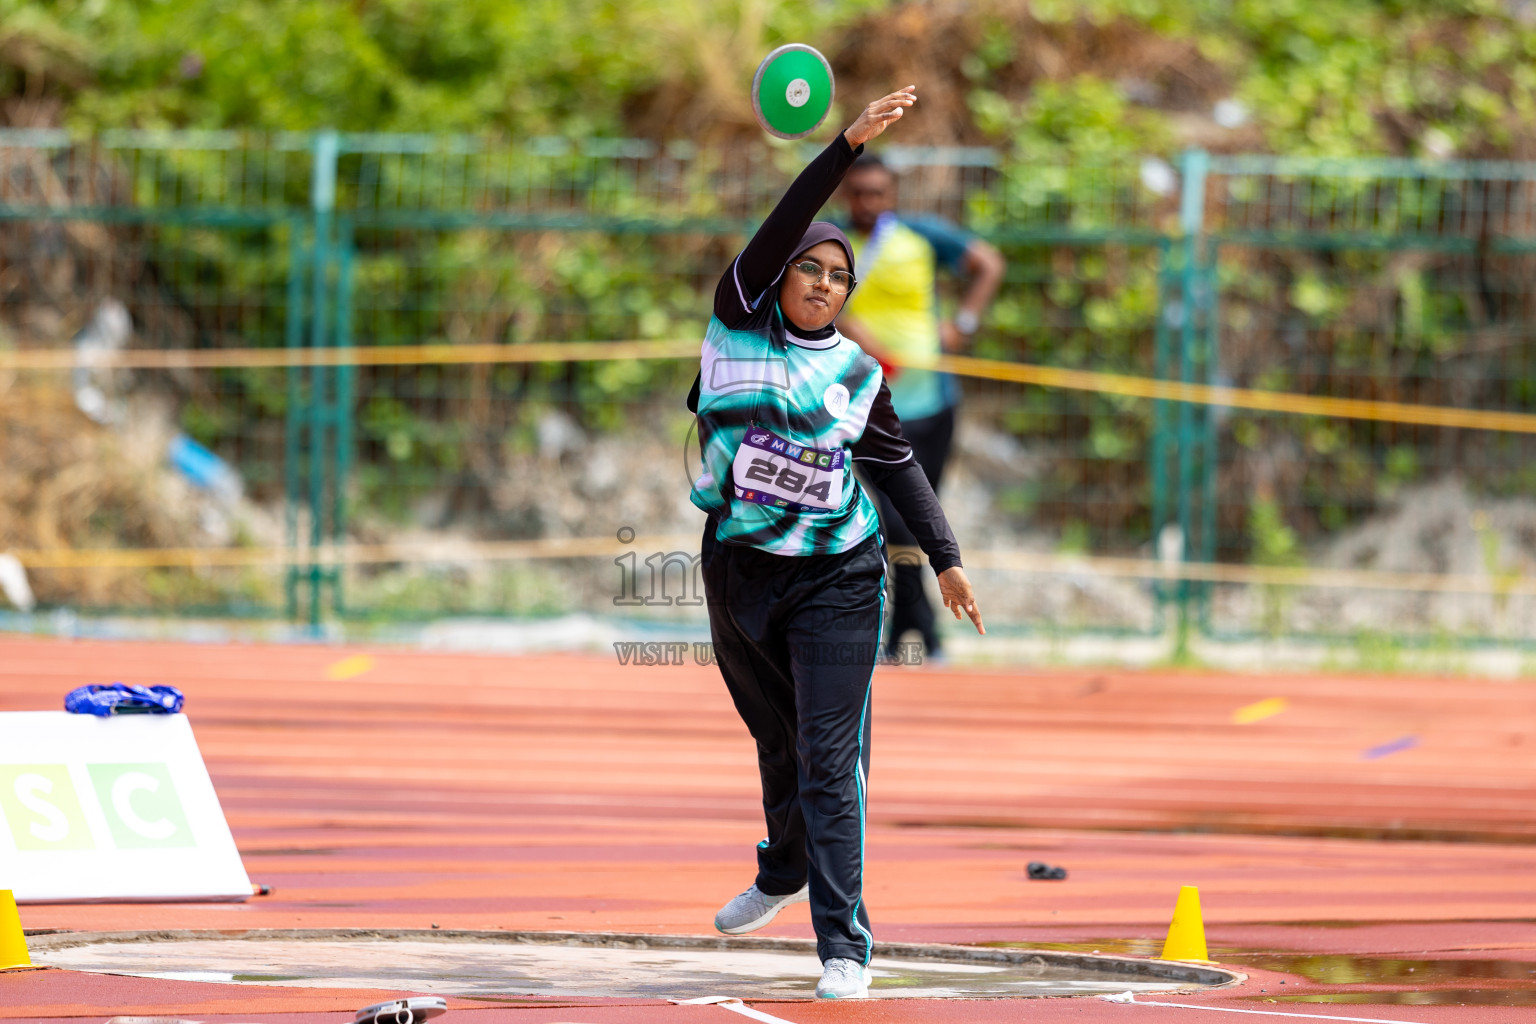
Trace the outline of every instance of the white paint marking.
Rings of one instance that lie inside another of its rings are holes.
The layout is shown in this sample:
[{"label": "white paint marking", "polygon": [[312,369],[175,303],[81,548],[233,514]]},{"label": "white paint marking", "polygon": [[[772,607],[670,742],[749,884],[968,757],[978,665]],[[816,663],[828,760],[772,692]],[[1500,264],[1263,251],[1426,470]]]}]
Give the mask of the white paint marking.
[{"label": "white paint marking", "polygon": [[1138,1001],[1129,1005],[1146,1006],[1160,1006],[1245,1014],[1251,1014],[1319,1020],[1358,1022],[1365,1024],[1423,1024],[1423,1022],[1404,1021],[1385,1018],[1367,1018],[1245,1009],[1201,1005],[1197,1004],[1181,1004],[1152,1001]]},{"label": "white paint marking", "polygon": [[714,1005],[767,1024],[791,1024],[793,1023],[746,1006],[739,998],[712,996],[685,1000],[673,999],[668,1001],[680,1005]]}]

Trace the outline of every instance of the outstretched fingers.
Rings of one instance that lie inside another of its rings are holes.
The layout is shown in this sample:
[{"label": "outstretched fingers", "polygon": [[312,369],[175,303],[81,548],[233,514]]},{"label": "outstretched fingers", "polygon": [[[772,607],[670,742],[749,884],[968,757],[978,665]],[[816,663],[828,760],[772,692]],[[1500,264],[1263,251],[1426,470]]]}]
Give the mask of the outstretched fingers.
[{"label": "outstretched fingers", "polygon": [[915,84],[898,90],[868,104],[845,133],[850,144],[856,146],[862,144],[879,135],[890,125],[903,116],[905,109],[916,103]]},{"label": "outstretched fingers", "polygon": [[870,105],[871,113],[884,119],[892,119],[901,117],[905,108],[913,106],[916,101],[915,86],[909,86],[885,96]]}]

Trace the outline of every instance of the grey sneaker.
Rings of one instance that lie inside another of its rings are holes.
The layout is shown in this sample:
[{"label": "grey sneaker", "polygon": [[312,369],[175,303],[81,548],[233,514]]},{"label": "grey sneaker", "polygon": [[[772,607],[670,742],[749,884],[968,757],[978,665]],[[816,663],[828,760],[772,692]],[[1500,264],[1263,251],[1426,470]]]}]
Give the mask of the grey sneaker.
[{"label": "grey sneaker", "polygon": [[750,932],[769,924],[782,908],[791,904],[808,901],[808,883],[792,894],[773,896],[762,893],[754,883],[749,889],[732,899],[717,914],[714,922],[716,929],[725,934],[741,934]]},{"label": "grey sneaker", "polygon": [[816,989],[816,998],[821,999],[867,998],[871,972],[853,959],[833,957],[824,962],[824,972]]}]

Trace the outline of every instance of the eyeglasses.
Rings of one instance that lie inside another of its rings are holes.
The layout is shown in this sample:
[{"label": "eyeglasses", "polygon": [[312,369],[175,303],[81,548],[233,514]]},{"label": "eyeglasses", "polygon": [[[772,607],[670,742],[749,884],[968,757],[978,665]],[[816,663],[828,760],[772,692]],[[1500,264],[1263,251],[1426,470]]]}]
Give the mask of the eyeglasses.
[{"label": "eyeglasses", "polygon": [[838,270],[828,272],[816,262],[808,260],[791,265],[797,271],[802,282],[809,285],[815,285],[825,277],[828,281],[831,292],[845,294],[852,290],[856,282],[854,275],[846,271]]}]

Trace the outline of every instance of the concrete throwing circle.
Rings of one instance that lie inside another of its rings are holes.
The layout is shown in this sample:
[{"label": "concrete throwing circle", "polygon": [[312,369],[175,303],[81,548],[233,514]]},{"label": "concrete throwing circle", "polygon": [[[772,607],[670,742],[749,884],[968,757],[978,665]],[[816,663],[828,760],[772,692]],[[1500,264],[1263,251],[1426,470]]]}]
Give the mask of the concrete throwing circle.
[{"label": "concrete throwing circle", "polygon": [[[65,969],[179,980],[312,987],[391,989],[454,996],[518,995],[688,999],[710,996],[788,999],[811,998],[821,970],[812,943],[797,940],[551,933],[363,931],[345,932],[270,931],[232,935],[227,932],[61,934],[34,939],[34,962]],[[1241,976],[1219,968],[1122,957],[1007,949],[878,944],[871,964],[873,997],[930,998],[1037,997],[1185,991],[1235,983]]]}]

